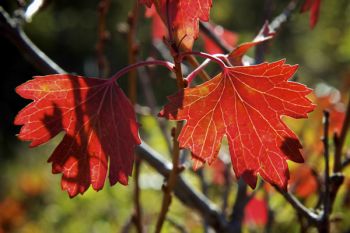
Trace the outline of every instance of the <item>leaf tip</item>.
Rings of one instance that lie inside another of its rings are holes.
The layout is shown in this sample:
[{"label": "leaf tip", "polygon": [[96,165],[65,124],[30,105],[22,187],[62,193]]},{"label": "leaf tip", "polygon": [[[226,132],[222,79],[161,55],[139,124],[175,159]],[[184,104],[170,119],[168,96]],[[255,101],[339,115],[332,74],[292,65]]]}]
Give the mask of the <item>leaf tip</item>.
[{"label": "leaf tip", "polygon": [[[254,171],[252,170],[246,170],[246,172],[245,170],[241,176],[246,183],[253,189],[255,189],[257,182],[257,177]],[[239,178],[238,176],[237,178]]]}]

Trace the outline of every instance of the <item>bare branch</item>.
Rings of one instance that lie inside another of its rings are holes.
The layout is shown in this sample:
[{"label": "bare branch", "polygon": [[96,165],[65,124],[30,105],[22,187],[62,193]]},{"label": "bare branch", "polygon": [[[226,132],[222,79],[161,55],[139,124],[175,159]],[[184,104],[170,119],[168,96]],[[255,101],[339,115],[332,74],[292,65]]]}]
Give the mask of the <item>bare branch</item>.
[{"label": "bare branch", "polygon": [[324,133],[322,141],[324,146],[324,154],[325,166],[324,177],[325,175],[324,182],[324,188],[323,203],[322,224],[318,224],[320,229],[322,228],[322,232],[329,232],[329,216],[331,212],[330,193],[330,184],[329,163],[329,136],[328,138],[329,132],[329,112],[325,111],[324,112]]},{"label": "bare branch", "polygon": [[[218,232],[228,232],[228,225],[226,221],[221,214],[218,208],[208,199],[202,194],[194,190],[182,177],[183,176],[178,176],[174,190],[175,195],[179,198],[180,201],[188,207],[196,209],[204,218],[207,223],[214,229]],[[158,153],[151,148],[147,144],[143,143],[137,148],[137,155],[144,160],[161,174],[165,177],[168,177],[171,171],[172,167],[171,163],[166,160]]]},{"label": "bare branch", "polygon": [[24,17],[27,22],[31,22],[31,21],[35,14],[39,12],[43,7],[45,4],[45,0],[33,0],[32,2],[27,8],[24,13]]},{"label": "bare branch", "polygon": [[342,165],[341,161],[342,153],[346,137],[349,130],[350,124],[350,98],[349,101],[347,105],[347,108],[345,117],[344,121],[340,134],[340,136],[335,136],[335,158],[333,172],[335,173],[340,172],[343,166]]},{"label": "bare branch", "polygon": [[200,21],[199,27],[200,25],[200,30],[207,36],[225,53],[229,53],[232,49],[225,41],[215,34],[211,27],[209,23],[203,22]]},{"label": "bare branch", "polygon": [[180,232],[183,233],[188,233],[188,232],[185,227],[174,220],[172,218],[168,217],[165,219]]},{"label": "bare branch", "polygon": [[297,4],[297,1],[295,0],[291,0],[283,11],[282,13],[275,17],[269,25],[270,28],[275,31],[278,31],[281,27],[283,23],[287,22],[290,16],[296,8]]},{"label": "bare branch", "polygon": [[103,78],[104,78],[108,77],[110,69],[109,64],[109,62],[105,54],[105,49],[106,43],[109,38],[109,33],[106,27],[106,18],[111,4],[110,0],[100,0],[99,4],[98,5],[98,39],[96,45],[97,61],[98,59],[99,76]]},{"label": "bare branch", "polygon": [[17,18],[11,18],[9,14],[0,6],[0,25],[1,35],[5,36],[20,50],[29,63],[33,64],[36,68],[44,74],[63,73],[67,73],[53,61],[42,51],[37,47],[33,43],[26,35],[23,31],[19,22]]},{"label": "bare branch", "polygon": [[276,186],[274,186],[277,191],[290,203],[297,212],[299,214],[306,218],[309,222],[310,223],[315,225],[315,224],[319,223],[321,219],[321,215],[315,213],[306,207],[292,194],[283,190]]}]

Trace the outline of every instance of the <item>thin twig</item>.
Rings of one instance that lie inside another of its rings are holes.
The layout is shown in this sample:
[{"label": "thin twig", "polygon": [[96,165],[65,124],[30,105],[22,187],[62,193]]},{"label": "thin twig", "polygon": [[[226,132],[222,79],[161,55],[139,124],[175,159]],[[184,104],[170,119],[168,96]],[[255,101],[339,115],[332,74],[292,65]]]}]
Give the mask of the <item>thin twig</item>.
[{"label": "thin twig", "polygon": [[349,165],[350,165],[350,156],[349,156],[347,157],[346,157],[344,161],[342,163],[342,169],[343,169]]},{"label": "thin twig", "polygon": [[244,214],[244,209],[247,203],[248,203],[247,194],[247,185],[243,180],[242,178],[238,180],[238,188],[236,198],[233,207],[232,213],[230,219],[230,226],[235,228],[237,230],[234,232],[241,232],[242,230],[242,225]]},{"label": "thin twig", "polygon": [[350,122],[350,97],[347,106],[347,108],[343,125],[339,137],[335,136],[335,141],[334,139],[335,145],[335,154],[333,172],[335,173],[340,172],[342,168],[342,163],[341,161],[342,153],[346,137],[349,130]]},{"label": "thin twig", "polygon": [[329,163],[329,113],[328,111],[324,111],[324,135],[322,140],[324,147],[324,154],[325,166],[324,177],[325,175],[324,182],[324,188],[323,203],[322,224],[319,224],[318,228],[323,230],[321,231],[324,232],[329,232],[329,225],[330,205],[330,184]]},{"label": "thin twig", "polygon": [[228,204],[228,200],[231,189],[231,185],[232,183],[231,178],[232,180],[230,173],[231,175],[231,171],[232,167],[228,164],[224,163],[225,168],[224,171],[224,189],[222,197],[223,201],[222,208],[222,212],[226,215]]},{"label": "thin twig", "polygon": [[[140,180],[140,176],[142,161],[137,157],[135,158],[134,175],[133,180],[134,178],[134,188],[133,199],[135,211],[133,217],[133,221],[138,233],[143,233],[143,223],[141,200],[140,202],[141,197]],[[128,18],[128,22],[129,28],[127,37],[128,45],[128,61],[129,65],[137,63],[137,54],[138,50],[137,49],[136,34],[136,30],[138,18],[139,5],[137,1],[135,1],[133,8],[131,12],[129,12]],[[138,71],[134,70],[129,73],[128,81],[129,87],[129,97],[133,105],[135,105],[137,98],[137,72]]]},{"label": "thin twig", "polygon": [[[178,121],[174,130],[172,134],[173,138],[173,142],[172,161],[173,167],[169,176],[166,182],[163,186],[163,196],[161,208],[157,221],[156,226],[155,232],[160,233],[165,219],[170,206],[172,197],[172,193],[177,181],[180,170],[180,147],[179,143],[177,139],[182,129],[183,123],[182,121]],[[176,48],[176,43],[173,39],[174,37],[172,33],[170,22],[170,8],[169,10],[170,5],[169,0],[166,0],[166,9],[167,27],[169,31],[169,35],[170,39],[171,47],[175,51],[171,51],[173,58],[175,66],[174,67],[174,72],[176,76],[177,88],[180,90],[186,87],[185,80],[184,82],[181,62],[178,58],[179,51],[177,47]]]},{"label": "thin twig", "polygon": [[[181,202],[190,208],[196,209],[198,213],[202,215],[207,223],[214,229],[218,232],[235,232],[228,229],[230,229],[227,222],[221,214],[218,208],[207,198],[202,194],[196,191],[180,176],[178,176],[174,190],[174,194],[178,197]],[[164,157],[155,151],[144,142],[137,148],[137,155],[144,160],[158,172],[165,177],[169,177],[172,170],[172,164],[164,159]]]},{"label": "thin twig", "polygon": [[138,233],[142,233],[143,231],[143,226],[142,208],[140,199],[141,197],[140,180],[139,178],[140,176],[142,161],[138,158],[135,159],[134,174],[134,183],[135,181],[134,187],[134,191],[133,198],[135,211],[133,217],[133,221],[136,227]]},{"label": "thin twig", "polygon": [[[194,173],[199,177],[201,188],[201,190],[204,196],[205,195],[207,198],[208,194],[208,189],[209,187],[207,182],[205,178],[204,170],[205,169],[201,168]],[[208,232],[208,225],[204,219],[203,220],[203,228],[204,228],[203,232],[206,233]]]},{"label": "thin twig", "polygon": [[[129,27],[128,34],[127,39],[128,37],[128,62],[129,64],[133,64],[137,62],[137,54],[138,50],[137,48],[138,46],[136,41],[136,31],[138,16],[139,7],[138,1],[135,1],[133,8],[131,12],[129,12],[128,19],[128,23]],[[129,83],[129,95],[132,102],[132,103],[136,103],[137,97],[137,73],[135,69],[134,71],[130,72],[129,75],[128,79]]]},{"label": "thin twig", "polygon": [[309,223],[313,224],[314,225],[319,223],[321,219],[321,217],[320,215],[315,213],[306,207],[292,194],[283,190],[276,186],[274,186],[277,191],[290,203],[295,210],[309,221]]},{"label": "thin twig", "polygon": [[[189,56],[188,55],[187,60],[194,69],[195,67],[195,69],[199,67],[200,65],[200,64],[197,59],[193,56]],[[206,81],[210,80],[210,76],[205,72],[206,71],[201,69],[198,73],[199,77],[203,80],[201,81]]]},{"label": "thin twig", "polygon": [[288,21],[289,18],[296,8],[298,1],[299,0],[291,0],[285,8],[282,13],[275,17],[269,25],[270,28],[274,31],[278,31],[284,23]]},{"label": "thin twig", "polygon": [[42,9],[45,4],[46,1],[44,0],[35,0],[31,2],[25,11],[23,16],[26,22],[31,22],[32,18]]},{"label": "thin twig", "polygon": [[[286,7],[282,12],[282,13],[275,17],[269,25],[270,28],[274,31],[278,31],[281,27],[288,19],[292,13],[296,8],[297,4],[297,0],[291,0]],[[209,23],[201,22],[200,23],[200,30],[214,42],[219,48],[225,52],[223,53],[230,53],[232,49],[228,46],[224,40],[216,35],[212,28],[211,28]]]},{"label": "thin twig", "polygon": [[63,73],[67,73],[53,61],[42,51],[36,46],[33,43],[26,35],[23,31],[20,24],[16,18],[11,18],[9,14],[0,6],[0,30],[2,31],[1,35],[5,36],[8,40],[14,44],[23,55],[29,63],[33,64],[36,68],[44,74]]},{"label": "thin twig", "polygon": [[201,32],[202,32],[214,42],[224,53],[229,53],[232,49],[227,43],[216,34],[212,28],[209,23],[200,21],[199,25],[200,27]]},{"label": "thin twig", "polygon": [[122,225],[121,233],[130,233],[132,227],[133,221],[133,216],[131,216],[131,217],[127,219],[123,226]]},{"label": "thin twig", "polygon": [[[166,183],[163,187],[163,191],[164,193],[162,203],[161,211],[158,217],[156,228],[156,233],[160,233],[170,205],[171,204],[172,192],[175,186],[178,177],[179,171],[179,164],[180,166],[179,160],[180,148],[179,143],[177,139],[181,131],[183,123],[180,120],[176,125],[173,136],[173,149],[172,158],[173,168]],[[181,68],[181,63],[176,62],[175,58],[175,72],[177,79],[177,84],[179,89],[184,88],[185,84],[184,85]]]},{"label": "thin twig", "polygon": [[106,41],[107,41],[109,37],[109,33],[106,28],[106,18],[110,7],[111,1],[112,0],[100,0],[99,4],[98,5],[98,40],[96,44],[96,50],[98,63],[99,75],[100,77],[104,78],[108,77],[110,69],[109,64],[109,63],[106,56],[105,55],[105,49]]},{"label": "thin twig", "polygon": [[185,227],[171,218],[168,217],[165,219],[181,233],[188,233],[188,232]]}]

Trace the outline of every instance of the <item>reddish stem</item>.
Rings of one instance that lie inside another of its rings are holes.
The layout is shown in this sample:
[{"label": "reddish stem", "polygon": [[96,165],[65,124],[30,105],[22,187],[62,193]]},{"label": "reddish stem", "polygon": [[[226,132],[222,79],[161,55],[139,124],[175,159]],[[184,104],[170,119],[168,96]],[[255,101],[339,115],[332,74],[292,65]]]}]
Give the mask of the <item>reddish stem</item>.
[{"label": "reddish stem", "polygon": [[[203,70],[209,63],[213,59],[208,58],[207,59],[203,61],[200,65],[196,67],[196,69],[191,72],[185,79],[187,80],[188,84],[189,85],[190,85],[194,78],[198,75],[203,72]],[[221,54],[212,54],[214,55],[206,54],[223,61],[227,60],[227,57],[225,55]],[[220,62],[220,65],[224,71],[223,65],[222,67]],[[215,60],[216,63],[219,60]],[[208,79],[204,80],[206,81],[210,80]],[[227,67],[226,64],[225,67]]]},{"label": "reddish stem", "polygon": [[184,52],[179,54],[177,58],[180,62],[185,58],[183,57],[194,55],[194,56],[198,56],[204,58],[210,59],[210,60],[215,62],[223,69],[221,70],[226,70],[228,67],[222,60],[214,55],[212,55],[207,53],[192,51],[188,51],[190,52]]},{"label": "reddish stem", "polygon": [[121,77],[129,72],[134,70],[139,67],[146,66],[158,65],[163,66],[167,68],[171,71],[174,71],[174,64],[170,62],[166,61],[157,60],[153,60],[151,61],[144,61],[133,64],[130,65],[120,70],[111,77],[110,80],[112,82],[116,81]]},{"label": "reddish stem", "polygon": [[211,60],[209,59],[207,59],[194,70],[185,78],[187,80],[188,84],[188,86],[189,86],[195,77],[200,73],[201,73],[204,68],[209,64]]},{"label": "reddish stem", "polygon": [[105,49],[106,43],[109,37],[109,33],[106,28],[106,18],[111,4],[110,0],[101,0],[98,6],[98,40],[96,44],[96,50],[98,61],[99,76],[104,78],[107,77],[110,70],[109,62],[105,54]]}]

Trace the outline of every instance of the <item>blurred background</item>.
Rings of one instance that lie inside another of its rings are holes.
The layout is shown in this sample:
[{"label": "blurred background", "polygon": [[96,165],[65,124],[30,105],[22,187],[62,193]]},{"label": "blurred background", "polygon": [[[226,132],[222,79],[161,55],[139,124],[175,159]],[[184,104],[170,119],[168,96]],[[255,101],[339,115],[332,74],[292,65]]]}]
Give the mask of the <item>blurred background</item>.
[{"label": "blurred background", "polygon": [[[95,192],[91,188],[83,195],[70,200],[68,195],[60,190],[60,175],[51,175],[51,165],[46,162],[49,156],[61,139],[62,134],[39,148],[28,149],[28,143],[18,141],[16,137],[20,127],[12,125],[14,117],[29,101],[21,99],[14,91],[15,87],[41,73],[12,41],[0,21],[0,31],[1,82],[0,89],[0,173],[0,232],[60,232],[64,233],[97,232],[120,232],[128,229],[133,211],[132,195],[133,183],[132,178],[128,187],[117,185],[111,188],[107,182],[103,191]],[[306,120],[296,120],[286,119],[291,128],[297,132],[303,143],[307,161],[305,165],[290,164],[292,173],[291,190],[308,206],[314,206],[317,201],[317,193],[320,189],[315,174],[321,174],[323,170],[321,135],[322,136],[322,110],[329,109],[333,112],[332,133],[340,129],[349,92],[350,80],[350,0],[323,0],[321,6],[319,20],[315,28],[311,29],[309,25],[309,12],[301,14],[299,6],[292,14],[288,22],[284,23],[273,40],[267,43],[264,60],[272,62],[286,57],[288,64],[299,64],[299,69],[295,79],[315,89],[315,93],[310,96],[318,106],[315,112]],[[23,28],[28,37],[45,53],[67,72],[92,77],[99,76],[96,46],[98,39],[98,1],[87,0],[83,1],[48,0],[40,11],[34,15],[30,22],[23,23]],[[211,21],[234,33],[236,41],[232,46],[253,40],[266,20],[271,20],[282,12],[289,2],[284,0],[266,0],[262,1],[244,0],[215,0],[211,13]],[[298,217],[282,197],[267,186],[263,186],[245,212],[244,232],[264,232],[268,223],[270,232],[299,232]],[[108,38],[106,42],[105,54],[109,64],[111,75],[128,64],[127,38],[126,34],[128,13],[132,9],[134,1],[112,0],[107,17]],[[163,178],[142,162],[141,188],[145,226],[148,231],[152,231],[160,208],[162,194],[160,190]],[[169,159],[167,144],[158,125],[156,117],[146,115],[150,112],[145,96],[144,85],[139,83],[138,92],[138,119],[142,126],[140,134],[143,139]],[[163,232],[203,232],[204,227],[200,215],[184,206],[175,197]],[[152,20],[144,16],[145,9],[142,5],[139,10],[139,18],[137,30],[138,58],[144,60],[150,57],[163,58],[167,56],[152,45]],[[166,70],[153,67],[147,70],[150,79],[148,84],[154,89],[155,105],[151,111],[159,110],[166,101],[166,97],[176,91],[175,80],[167,78],[169,74]],[[332,232],[345,232],[350,230],[350,183],[347,179],[340,192],[335,205],[332,226]],[[218,205],[222,205],[222,194],[225,190],[220,174],[226,165],[219,164],[204,170],[204,177],[209,186],[207,195]],[[0,6],[14,18],[33,1],[17,0],[0,0]],[[185,175],[198,190],[203,180],[194,172],[186,172]],[[236,182],[232,176],[232,186],[228,200],[228,206],[232,205],[236,190]],[[208,49],[201,35],[195,46],[195,51]],[[121,78],[120,85],[127,94],[127,78]],[[161,122],[169,130],[172,125]],[[254,49],[248,53],[254,58]],[[131,227],[130,232],[136,230]]]}]

